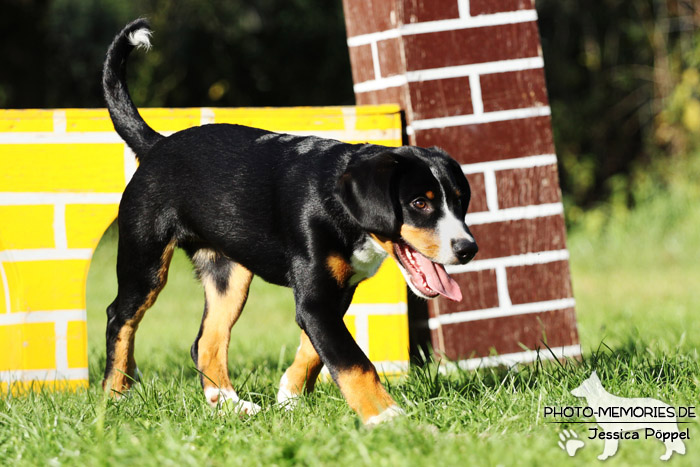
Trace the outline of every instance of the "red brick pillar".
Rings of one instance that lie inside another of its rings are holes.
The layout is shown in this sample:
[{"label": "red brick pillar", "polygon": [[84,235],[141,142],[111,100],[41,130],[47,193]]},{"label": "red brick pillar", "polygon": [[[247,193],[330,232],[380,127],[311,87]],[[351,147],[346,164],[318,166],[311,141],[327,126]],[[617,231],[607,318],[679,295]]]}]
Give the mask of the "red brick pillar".
[{"label": "red brick pillar", "polygon": [[[465,299],[457,304],[442,299],[430,302],[428,324],[434,349],[465,367],[514,361],[532,361],[535,349],[546,349],[541,358],[552,357],[545,344],[559,356],[580,355],[565,238],[565,229],[536,14],[532,0],[344,0],[347,33],[357,104],[400,103],[406,114],[407,130],[411,144],[442,147],[461,163],[472,187],[472,202],[466,219],[481,249],[475,260],[466,266],[453,268]],[[501,357],[485,361],[480,359],[495,353]]]}]

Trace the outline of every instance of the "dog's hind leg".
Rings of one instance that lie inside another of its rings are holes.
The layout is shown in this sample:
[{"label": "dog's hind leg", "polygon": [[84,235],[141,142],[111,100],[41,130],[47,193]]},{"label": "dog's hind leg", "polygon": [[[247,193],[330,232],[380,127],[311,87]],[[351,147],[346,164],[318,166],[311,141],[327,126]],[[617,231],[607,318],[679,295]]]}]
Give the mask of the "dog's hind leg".
[{"label": "dog's hind leg", "polygon": [[130,387],[136,375],[136,365],[134,357],[134,341],[137,328],[146,311],[152,306],[167,280],[168,269],[175,245],[175,241],[157,242],[136,242],[120,237],[117,265],[118,287],[117,296],[107,309],[106,348],[106,364],[102,387],[113,395],[120,395]]},{"label": "dog's hind leg", "polygon": [[[685,455],[686,450],[684,442],[680,439],[675,439],[673,440],[663,441],[666,448],[666,452],[659,459],[666,461],[672,456],[673,452],[676,452],[682,455]],[[678,433],[677,426],[676,429],[671,431]]]},{"label": "dog's hind leg", "polygon": [[214,407],[228,400],[233,401],[233,406],[237,412],[251,415],[259,411],[260,407],[251,402],[240,400],[231,383],[228,371],[228,352],[231,329],[239,317],[247,299],[248,291],[253,275],[248,269],[210,250],[202,249],[193,254],[193,260],[205,290],[205,308],[199,333],[191,349],[191,355],[200,373],[200,378],[207,402]]},{"label": "dog's hind leg", "polygon": [[314,348],[305,332],[301,331],[301,341],[293,363],[285,372],[281,379],[277,399],[278,403],[282,404],[285,408],[290,409],[295,407],[299,397],[305,389],[308,392],[312,392],[317,378],[323,366],[320,357]]},{"label": "dog's hind leg", "polygon": [[619,441],[616,439],[605,439],[603,453],[598,456],[598,459],[602,461],[612,456],[617,452]]}]

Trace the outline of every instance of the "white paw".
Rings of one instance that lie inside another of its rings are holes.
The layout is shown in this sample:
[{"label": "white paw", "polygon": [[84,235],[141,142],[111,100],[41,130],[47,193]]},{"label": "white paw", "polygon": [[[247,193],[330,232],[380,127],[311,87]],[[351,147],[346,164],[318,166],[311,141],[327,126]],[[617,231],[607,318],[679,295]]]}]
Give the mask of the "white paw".
[{"label": "white paw", "polygon": [[562,433],[559,434],[560,441],[558,442],[558,446],[563,450],[567,452],[568,455],[572,457],[576,454],[577,450],[584,446],[584,442],[578,439],[577,434],[572,430],[568,430],[564,429]]},{"label": "white paw", "polygon": [[210,406],[214,408],[219,408],[220,413],[233,413],[249,415],[253,415],[257,413],[261,410],[260,406],[254,403],[240,399],[234,390],[222,389],[210,387],[205,390],[205,397]]},{"label": "white paw", "polygon": [[286,410],[291,411],[297,407],[299,403],[299,395],[291,393],[290,391],[285,388],[280,388],[277,395],[277,401],[280,406]]},{"label": "white paw", "polygon": [[280,381],[280,386],[277,395],[277,401],[279,405],[289,411],[294,410],[297,406],[299,402],[299,395],[292,392],[288,387],[288,379],[286,373],[282,377]]},{"label": "white paw", "polygon": [[220,411],[226,413],[235,413],[241,415],[246,415],[251,416],[256,414],[261,411],[261,407],[255,403],[243,400],[239,400],[235,401],[232,399],[227,399],[222,403]]},{"label": "white paw", "polygon": [[392,405],[379,414],[371,417],[365,421],[365,426],[375,426],[381,423],[386,422],[396,417],[405,415],[405,411],[397,405]]}]

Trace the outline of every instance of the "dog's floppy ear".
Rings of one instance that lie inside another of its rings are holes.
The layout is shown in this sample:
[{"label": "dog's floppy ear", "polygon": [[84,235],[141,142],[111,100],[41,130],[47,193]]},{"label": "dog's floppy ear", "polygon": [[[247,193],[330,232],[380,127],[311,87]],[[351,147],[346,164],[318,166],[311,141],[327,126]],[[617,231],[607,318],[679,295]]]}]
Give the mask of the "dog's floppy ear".
[{"label": "dog's floppy ear", "polygon": [[337,190],[340,201],[348,212],[359,224],[364,230],[391,238],[398,234],[401,223],[401,210],[397,205],[395,183],[396,174],[398,170],[400,155],[389,152],[384,152],[352,163],[348,166],[346,171],[338,180]]}]

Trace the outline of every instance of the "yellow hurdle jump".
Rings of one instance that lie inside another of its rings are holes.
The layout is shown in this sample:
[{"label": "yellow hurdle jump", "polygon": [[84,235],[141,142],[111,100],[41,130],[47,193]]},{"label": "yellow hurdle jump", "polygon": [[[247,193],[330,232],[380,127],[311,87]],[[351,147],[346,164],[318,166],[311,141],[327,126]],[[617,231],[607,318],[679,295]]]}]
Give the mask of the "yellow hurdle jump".
[{"label": "yellow hurdle jump", "polygon": [[[106,109],[65,109],[61,110],[0,110],[0,393],[19,392],[29,388],[75,388],[88,386],[86,307],[86,280],[93,252],[104,232],[116,217],[121,194],[136,169],[135,157],[114,131]],[[401,145],[401,121],[398,107],[393,105],[379,106],[265,109],[142,109],[143,118],[157,131],[167,134],[190,127],[210,123],[237,123],[285,133],[320,136],[355,143],[368,142],[390,146]],[[387,261],[376,276],[359,287],[345,320],[356,340],[381,372],[392,373],[404,370],[408,363],[408,327],[405,283],[393,261]]]}]

